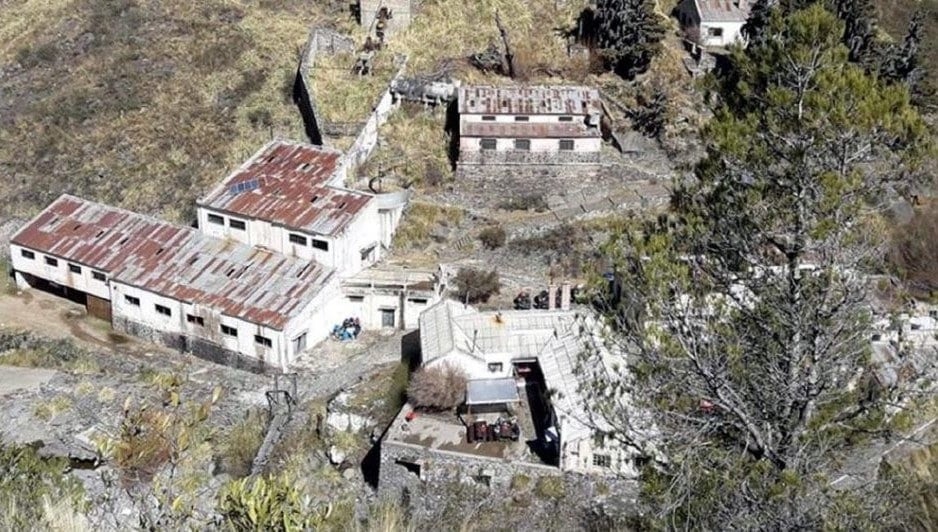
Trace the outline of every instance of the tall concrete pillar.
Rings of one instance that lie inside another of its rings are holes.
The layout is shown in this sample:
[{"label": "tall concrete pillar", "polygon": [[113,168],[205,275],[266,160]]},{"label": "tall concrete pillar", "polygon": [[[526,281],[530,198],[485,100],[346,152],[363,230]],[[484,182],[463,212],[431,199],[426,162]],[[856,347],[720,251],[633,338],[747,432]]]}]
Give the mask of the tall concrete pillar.
[{"label": "tall concrete pillar", "polygon": [[552,310],[557,308],[556,294],[557,286],[551,283],[547,286],[548,296],[548,309]]},{"label": "tall concrete pillar", "polygon": [[565,310],[569,310],[571,305],[571,284],[568,282],[563,282],[561,285],[561,298],[560,305],[561,309]]}]

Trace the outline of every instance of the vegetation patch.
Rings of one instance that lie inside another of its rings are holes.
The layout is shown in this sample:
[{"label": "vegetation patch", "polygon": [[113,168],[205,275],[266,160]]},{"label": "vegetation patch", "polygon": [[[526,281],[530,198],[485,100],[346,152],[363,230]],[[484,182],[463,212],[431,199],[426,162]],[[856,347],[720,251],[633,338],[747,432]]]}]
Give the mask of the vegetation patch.
[{"label": "vegetation patch", "polygon": [[[32,447],[0,444],[0,530],[83,530],[86,525],[82,516],[88,507],[81,482],[74,477],[67,475],[68,461],[61,458],[42,458]],[[56,524],[70,523],[69,528],[56,528]]]},{"label": "vegetation patch", "polygon": [[256,408],[248,411],[244,418],[232,427],[224,437],[221,453],[218,458],[222,469],[235,478],[245,477],[250,473],[253,461],[264,439],[267,426],[266,412]]},{"label": "vegetation patch", "polygon": [[546,500],[555,500],[563,498],[565,494],[565,487],[563,478],[559,476],[542,476],[537,479],[534,488],[534,492],[537,497]]},{"label": "vegetation patch", "polygon": [[501,285],[499,276],[496,270],[489,271],[472,268],[461,268],[457,273],[453,280],[453,284],[455,289],[455,297],[461,301],[472,303],[486,302],[492,296],[499,293]]},{"label": "vegetation patch", "polygon": [[481,243],[488,249],[496,249],[504,245],[506,240],[506,231],[499,225],[495,225],[484,228],[479,234],[478,237]]},{"label": "vegetation patch", "polygon": [[409,401],[414,407],[438,411],[451,410],[462,404],[465,399],[467,376],[459,367],[443,365],[424,367],[414,373],[407,390],[407,396]]},{"label": "vegetation patch", "polygon": [[451,180],[453,174],[448,152],[450,141],[449,135],[445,130],[445,115],[420,106],[403,104],[401,108],[391,113],[386,123],[380,128],[378,147],[366,164],[359,169],[359,174],[367,176],[396,176],[405,184],[435,187]]},{"label": "vegetation patch", "polygon": [[68,411],[72,405],[71,399],[67,396],[63,395],[59,395],[49,400],[39,402],[34,409],[33,414],[38,418],[44,421],[48,422],[52,420],[61,413]]},{"label": "vegetation patch", "polygon": [[100,368],[92,355],[77,347],[69,340],[65,339],[53,340],[36,338],[26,333],[0,333],[0,347],[8,345],[12,348],[0,353],[0,363],[13,366],[52,369],[80,374],[89,374],[98,372]]},{"label": "vegetation patch", "polygon": [[359,56],[358,52],[341,52],[334,54],[319,53],[311,69],[311,82],[317,109],[320,114],[319,118],[332,125],[360,124],[366,120],[387,88],[397,69],[394,63],[393,55],[386,51],[381,51],[376,53],[372,59],[372,73],[364,75],[356,74],[353,69]]},{"label": "vegetation patch", "polygon": [[434,230],[438,228],[454,227],[459,225],[462,220],[463,211],[455,207],[450,207],[421,202],[411,202],[394,236],[394,246],[402,248],[415,248],[429,244]]}]

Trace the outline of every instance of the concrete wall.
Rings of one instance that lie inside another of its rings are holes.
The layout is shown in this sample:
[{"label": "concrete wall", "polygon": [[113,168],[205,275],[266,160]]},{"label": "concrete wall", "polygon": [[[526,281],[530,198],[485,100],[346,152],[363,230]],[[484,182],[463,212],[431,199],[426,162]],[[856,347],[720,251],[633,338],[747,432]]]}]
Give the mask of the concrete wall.
[{"label": "concrete wall", "polygon": [[315,98],[308,75],[318,53],[335,53],[339,51],[353,51],[356,46],[354,40],[329,29],[321,28],[312,28],[301,53],[294,81],[293,92],[293,99],[299,110],[304,123],[305,131],[310,142],[315,145],[324,145],[325,141],[322,135],[322,125],[318,121],[319,115]]},{"label": "concrete wall", "polygon": [[413,329],[418,327],[418,319],[421,312],[436,302],[440,298],[420,293],[407,293],[402,290],[389,290],[378,288],[371,290],[364,288],[345,288],[341,308],[343,308],[342,319],[346,317],[358,317],[364,329],[378,329],[383,328],[382,318],[384,309],[393,311],[395,319],[394,328]]},{"label": "concrete wall", "polygon": [[396,32],[401,31],[409,26],[415,13],[415,8],[413,0],[359,0],[359,6],[361,14],[361,26],[373,35],[375,28],[376,17],[378,10],[382,7],[386,7],[390,9],[392,13],[392,17],[388,22],[385,32],[386,37],[392,35]]},{"label": "concrete wall", "polygon": [[[634,455],[626,452],[620,447],[596,445],[592,437],[567,442],[563,442],[563,432],[561,428],[561,439],[562,443],[560,460],[561,468],[565,471],[569,471],[588,474],[606,474],[613,473],[626,478],[638,478],[638,471],[633,460]],[[599,465],[593,460],[596,455],[608,457],[610,461],[608,466]]]},{"label": "concrete wall", "polygon": [[[287,255],[317,262],[337,270],[344,276],[353,275],[381,258],[385,230],[378,212],[378,203],[372,199],[357,215],[354,221],[340,234],[331,236],[321,235],[289,228],[263,220],[247,219],[204,207],[198,208],[198,220],[200,229],[203,233],[220,238],[229,238],[254,246],[261,246]],[[290,233],[307,237],[306,246],[290,242]],[[377,244],[372,256],[363,260],[361,250],[373,244]],[[243,221],[247,227],[243,230],[232,228],[230,223],[232,219]],[[313,246],[313,240],[326,242],[328,250],[322,250]],[[209,214],[221,216],[224,223],[220,224],[209,221]]]},{"label": "concrete wall", "polygon": [[[600,152],[603,140],[599,137],[581,138],[564,139],[573,141],[573,149],[568,151],[560,151],[560,139],[554,138],[543,139],[539,138],[530,139],[530,150],[521,151],[515,149],[515,138],[496,138],[495,152],[515,152],[522,156],[526,153],[543,153],[556,154],[558,163],[566,161],[575,162],[579,159],[575,154],[569,159],[565,158],[570,151],[574,154]],[[477,158],[484,157],[487,150],[482,149],[482,137],[460,137],[459,141],[460,157],[460,163],[468,162]],[[588,159],[593,161],[593,156]]]},{"label": "concrete wall", "polygon": [[[325,339],[331,329],[328,302],[333,301],[339,294],[337,279],[332,279],[281,331],[223,314],[214,308],[186,303],[116,281],[112,281],[112,304],[114,327],[132,334],[142,335],[158,342],[171,345],[181,336],[196,338],[215,345],[222,349],[261,363],[266,366],[283,369],[298,356],[291,341],[303,333],[307,335],[306,344],[308,348]],[[237,337],[224,334],[221,329],[223,325],[237,329]],[[270,339],[271,348],[256,342],[255,334]],[[155,304],[171,309],[169,316],[156,312]],[[187,315],[202,317],[203,324],[188,322]],[[129,298],[139,299],[139,305],[133,303]]]},{"label": "concrete wall", "polygon": [[[83,264],[68,261],[61,257],[45,254],[41,252],[12,244],[10,245],[11,265],[16,272],[24,272],[45,280],[104,299],[110,299],[110,289],[106,280],[102,281],[93,278],[94,271],[105,274],[105,280],[108,272],[93,269]],[[46,263],[46,256],[57,261],[57,265],[53,266]],[[24,249],[34,255],[32,259],[24,257],[22,253]],[[70,270],[69,264],[77,266],[81,271],[77,273]],[[17,281],[21,286],[23,282],[20,277]]]},{"label": "concrete wall", "polygon": [[[601,163],[600,151],[567,152],[551,151],[553,152],[519,151],[513,150],[507,151],[460,151],[459,159],[457,163],[458,168],[470,166],[521,166],[532,167],[591,165],[597,165]],[[510,143],[513,148],[513,139],[506,139]]]}]

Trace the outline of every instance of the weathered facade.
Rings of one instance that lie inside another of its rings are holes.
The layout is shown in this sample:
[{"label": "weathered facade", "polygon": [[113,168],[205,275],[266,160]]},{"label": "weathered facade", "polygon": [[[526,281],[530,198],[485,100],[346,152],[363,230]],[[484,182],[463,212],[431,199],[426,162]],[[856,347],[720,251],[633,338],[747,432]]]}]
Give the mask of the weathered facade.
[{"label": "weathered facade", "polygon": [[751,7],[751,0],[683,0],[678,6],[676,12],[682,27],[689,35],[701,45],[709,47],[726,47],[736,43],[744,43],[745,39],[742,33],[742,28],[748,18]]},{"label": "weathered facade", "polygon": [[459,138],[459,165],[551,164],[598,164],[602,141],[600,128],[601,110],[598,90],[585,87],[557,86],[496,87],[482,86],[467,86],[458,88]]},{"label": "weathered facade", "polygon": [[429,271],[399,270],[374,268],[363,271],[354,277],[342,280],[342,289],[347,316],[360,318],[362,327],[367,329],[388,328],[411,329],[417,328],[419,315],[425,310],[439,301],[441,290],[439,273]]},{"label": "weathered facade", "polygon": [[214,359],[235,355],[264,365],[283,368],[305,349],[327,336],[331,325],[326,302],[339,298],[339,280],[334,271],[319,264],[228,240],[211,237],[195,230],[64,194],[21,229],[11,240],[12,263],[19,286],[24,287],[41,284],[71,298],[85,302],[89,309],[107,301],[115,328],[179,348],[199,344]]},{"label": "weathered facade", "polygon": [[343,188],[335,184],[335,175],[343,156],[338,152],[323,148],[277,140],[269,143],[198,202],[198,219],[200,229],[207,234],[273,250],[291,256],[315,261],[337,270],[341,276],[353,275],[379,260],[387,247],[400,216],[400,207],[382,209],[375,195]]}]

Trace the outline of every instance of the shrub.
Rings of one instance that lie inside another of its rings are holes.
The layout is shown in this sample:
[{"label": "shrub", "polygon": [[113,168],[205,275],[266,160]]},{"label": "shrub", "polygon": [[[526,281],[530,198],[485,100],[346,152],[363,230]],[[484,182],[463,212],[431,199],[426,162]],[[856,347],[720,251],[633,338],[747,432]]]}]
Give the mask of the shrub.
[{"label": "shrub", "polygon": [[512,211],[523,210],[533,210],[537,212],[543,212],[547,211],[549,207],[546,198],[541,194],[529,194],[524,196],[511,198],[498,205],[500,209]]},{"label": "shrub", "polygon": [[499,277],[496,270],[487,271],[473,268],[461,268],[457,273],[453,281],[459,300],[469,303],[484,302],[488,300],[492,295],[499,293],[500,285]]},{"label": "shrub", "polygon": [[249,478],[231,482],[224,487],[218,509],[226,526],[232,530],[261,530],[284,531],[317,529],[329,516],[332,507],[324,509],[312,508],[311,499],[303,494],[295,480],[286,475]]},{"label": "shrub", "polygon": [[446,410],[455,408],[462,404],[465,397],[467,377],[461,369],[447,365],[420,368],[413,376],[407,390],[408,400],[416,407],[434,410]]},{"label": "shrub", "polygon": [[563,497],[565,492],[563,478],[556,476],[546,476],[538,478],[533,491],[540,499],[559,499]]},{"label": "shrub", "polygon": [[248,410],[246,417],[231,428],[224,440],[220,461],[223,469],[233,477],[240,478],[248,475],[251,471],[253,461],[264,439],[266,430],[266,423],[265,416],[261,410],[257,409]]},{"label": "shrub", "polygon": [[480,232],[478,236],[479,239],[486,248],[494,250],[504,245],[506,240],[506,233],[502,226],[497,225],[487,227]]},{"label": "shrub", "polygon": [[43,459],[32,447],[22,446],[4,446],[0,443],[0,530],[27,530],[50,529],[56,519],[68,514],[73,515],[78,519],[87,506],[82,485],[77,479],[66,474],[68,467],[67,460],[60,458]]}]

